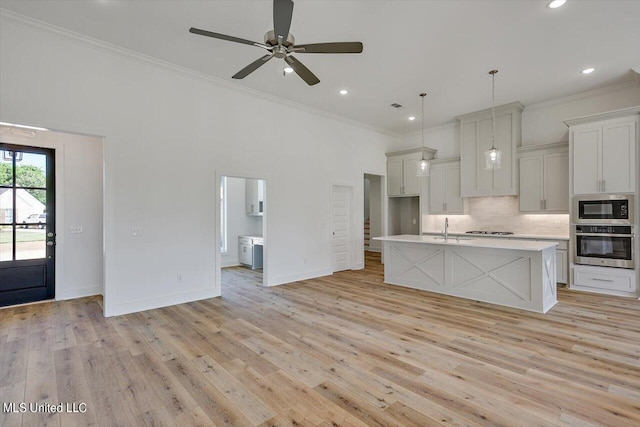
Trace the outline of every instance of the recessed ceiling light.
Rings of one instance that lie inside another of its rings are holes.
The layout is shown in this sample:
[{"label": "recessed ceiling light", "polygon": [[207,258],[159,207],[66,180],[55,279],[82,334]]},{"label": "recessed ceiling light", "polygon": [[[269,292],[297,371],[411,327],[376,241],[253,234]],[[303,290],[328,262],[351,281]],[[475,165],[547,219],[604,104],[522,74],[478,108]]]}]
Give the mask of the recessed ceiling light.
[{"label": "recessed ceiling light", "polygon": [[547,6],[548,7],[553,9],[558,8],[562,6],[566,3],[566,0],[553,0],[549,2]]},{"label": "recessed ceiling light", "polygon": [[408,119],[408,120],[413,121],[415,120],[415,116],[410,116]]},{"label": "recessed ceiling light", "polygon": [[591,68],[587,68],[583,70],[582,71],[583,74],[589,74],[593,72],[594,70],[595,72],[595,68],[589,67]]},{"label": "recessed ceiling light", "polygon": [[345,95],[349,93],[349,91],[345,89],[343,89],[338,92],[342,95]]},{"label": "recessed ceiling light", "polygon": [[284,70],[284,72],[288,73],[292,73],[294,71],[293,68],[289,67],[285,67]]}]

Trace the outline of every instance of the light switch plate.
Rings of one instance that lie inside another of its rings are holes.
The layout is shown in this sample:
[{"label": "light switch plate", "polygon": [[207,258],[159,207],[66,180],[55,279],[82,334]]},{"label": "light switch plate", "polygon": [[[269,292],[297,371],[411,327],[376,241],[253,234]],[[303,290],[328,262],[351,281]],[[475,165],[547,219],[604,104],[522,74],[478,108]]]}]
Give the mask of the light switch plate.
[{"label": "light switch plate", "polygon": [[140,237],[142,234],[141,228],[139,227],[131,227],[131,235],[135,237]]},{"label": "light switch plate", "polygon": [[83,233],[83,226],[79,225],[73,225],[71,226],[70,227],[70,234],[79,234]]}]

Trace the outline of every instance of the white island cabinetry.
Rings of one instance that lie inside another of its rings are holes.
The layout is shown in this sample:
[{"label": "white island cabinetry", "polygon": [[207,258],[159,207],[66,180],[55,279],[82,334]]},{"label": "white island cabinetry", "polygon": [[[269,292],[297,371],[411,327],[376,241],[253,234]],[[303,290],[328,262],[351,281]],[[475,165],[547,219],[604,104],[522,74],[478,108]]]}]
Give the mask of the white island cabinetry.
[{"label": "white island cabinetry", "polygon": [[458,240],[454,237],[447,239],[428,236],[402,235],[375,238],[384,242],[384,283],[403,286],[537,312],[545,313],[557,303],[556,272],[556,242],[490,239],[482,238],[475,239],[463,238]]}]

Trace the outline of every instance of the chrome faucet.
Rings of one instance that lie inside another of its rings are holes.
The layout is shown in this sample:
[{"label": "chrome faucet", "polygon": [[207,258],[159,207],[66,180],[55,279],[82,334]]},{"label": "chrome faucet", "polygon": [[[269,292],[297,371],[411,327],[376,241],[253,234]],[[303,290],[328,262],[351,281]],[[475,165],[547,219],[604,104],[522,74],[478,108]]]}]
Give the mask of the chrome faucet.
[{"label": "chrome faucet", "polygon": [[448,217],[446,217],[445,220],[444,237],[445,241],[448,240],[448,229],[449,225],[448,221]]}]

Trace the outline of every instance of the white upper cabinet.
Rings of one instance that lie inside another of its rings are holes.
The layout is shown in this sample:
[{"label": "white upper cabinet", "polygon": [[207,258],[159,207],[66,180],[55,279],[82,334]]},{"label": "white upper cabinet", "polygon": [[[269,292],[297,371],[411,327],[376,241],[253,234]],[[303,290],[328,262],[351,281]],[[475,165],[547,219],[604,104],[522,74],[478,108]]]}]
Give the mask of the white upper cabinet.
[{"label": "white upper cabinet", "polygon": [[584,194],[611,193],[633,193],[636,189],[636,146],[638,142],[638,108],[632,108],[564,121],[570,128],[570,152],[572,172],[572,192],[577,195]]},{"label": "white upper cabinet", "polygon": [[516,151],[521,144],[521,128],[523,105],[517,102],[495,108],[496,119],[495,140],[495,145],[502,153],[502,168],[495,170],[485,170],[485,152],[491,148],[492,142],[492,118],[491,109],[481,111],[457,117],[460,125],[461,157],[461,197],[518,195],[518,167]]},{"label": "white upper cabinet", "polygon": [[264,180],[254,179],[246,179],[245,181],[246,211],[247,215],[254,216],[263,216],[264,208]]},{"label": "white upper cabinet", "polygon": [[417,176],[417,164],[422,158],[424,152],[424,159],[432,159],[436,151],[429,148],[416,148],[418,149],[400,151],[400,152],[387,153],[387,194],[389,197],[410,196],[420,196],[422,188],[422,182],[423,178]]},{"label": "white upper cabinet", "polygon": [[519,212],[569,213],[569,159],[567,143],[540,145],[519,148]]},{"label": "white upper cabinet", "polygon": [[460,190],[460,158],[454,158],[452,159],[438,159],[431,161],[429,183],[429,212],[432,214],[460,214],[464,213],[464,205]]}]

